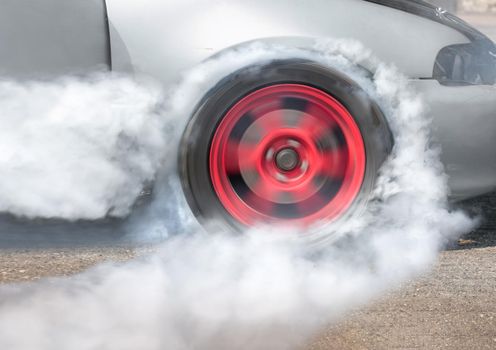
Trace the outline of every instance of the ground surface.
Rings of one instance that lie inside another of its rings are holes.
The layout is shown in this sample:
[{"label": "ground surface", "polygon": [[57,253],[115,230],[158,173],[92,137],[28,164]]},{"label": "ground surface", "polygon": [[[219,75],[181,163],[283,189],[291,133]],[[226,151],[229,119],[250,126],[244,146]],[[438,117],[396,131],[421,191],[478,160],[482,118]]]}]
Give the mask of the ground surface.
[{"label": "ground surface", "polygon": [[410,284],[406,284],[400,291],[386,296],[365,310],[354,312],[340,324],[323,333],[310,348],[311,350],[382,349],[496,349],[496,247],[484,247],[443,252],[437,266],[430,275]]},{"label": "ground surface", "polygon": [[87,248],[44,249],[8,250],[1,251],[0,256],[0,283],[9,283],[35,281],[43,277],[64,276],[69,276],[87,269],[99,263],[106,261],[112,261],[119,262],[131,259],[136,256],[135,250],[130,248]]},{"label": "ground surface", "polygon": [[[417,349],[496,349],[496,194],[463,204],[472,213],[485,213],[485,220],[482,227],[464,237],[442,253],[438,263],[430,274],[418,280],[404,283],[403,287],[377,301],[364,310],[358,310],[349,314],[341,323],[316,336],[313,344],[306,350]],[[106,261],[124,261],[147,252],[147,248],[137,248],[133,249],[128,247],[112,248],[79,247],[75,248],[7,250],[0,251],[0,283],[27,282],[50,276],[68,276],[84,270],[98,263]]]}]

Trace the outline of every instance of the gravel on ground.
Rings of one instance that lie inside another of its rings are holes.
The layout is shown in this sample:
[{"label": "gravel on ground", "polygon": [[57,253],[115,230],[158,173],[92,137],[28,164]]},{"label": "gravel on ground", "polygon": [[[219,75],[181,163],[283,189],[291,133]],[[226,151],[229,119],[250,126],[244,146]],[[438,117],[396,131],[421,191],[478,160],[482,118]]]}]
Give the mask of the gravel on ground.
[{"label": "gravel on ground", "polygon": [[399,291],[384,296],[364,310],[358,310],[352,313],[341,323],[322,333],[308,349],[312,350],[413,349],[448,349],[452,350],[479,349],[496,349],[496,247],[487,247],[446,251],[442,253],[439,262],[430,275],[418,280],[405,283]]}]

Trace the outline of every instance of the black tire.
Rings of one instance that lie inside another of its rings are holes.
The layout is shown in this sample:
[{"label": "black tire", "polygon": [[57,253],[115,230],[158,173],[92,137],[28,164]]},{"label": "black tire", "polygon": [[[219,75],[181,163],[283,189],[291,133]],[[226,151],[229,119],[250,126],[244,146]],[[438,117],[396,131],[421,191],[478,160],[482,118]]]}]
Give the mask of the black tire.
[{"label": "black tire", "polygon": [[276,84],[287,83],[295,83],[307,85],[317,88],[331,95],[345,106],[354,118],[362,134],[365,147],[366,159],[365,177],[358,195],[346,213],[356,212],[365,206],[374,187],[379,169],[392,150],[393,140],[387,121],[375,102],[353,81],[342,73],[309,61],[295,60],[284,60],[271,63],[261,67],[249,67],[234,73],[223,80],[207,94],[196,109],[184,133],[180,147],[179,162],[179,170],[184,192],[193,212],[202,224],[214,223],[214,230],[225,229],[238,232],[247,229],[230,215],[219,200],[211,182],[209,168],[209,151],[211,142],[216,129],[224,116],[236,102],[257,89]]}]

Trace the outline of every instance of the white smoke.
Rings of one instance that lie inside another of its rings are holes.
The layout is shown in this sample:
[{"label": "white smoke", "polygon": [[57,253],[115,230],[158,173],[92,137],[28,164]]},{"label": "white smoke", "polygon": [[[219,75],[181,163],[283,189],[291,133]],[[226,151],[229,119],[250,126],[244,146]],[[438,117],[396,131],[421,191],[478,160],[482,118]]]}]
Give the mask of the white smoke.
[{"label": "white smoke", "polygon": [[[344,41],[319,41],[313,51],[300,50],[255,44],[230,52],[204,63],[187,74],[162,111],[177,127],[167,140],[175,142],[168,149],[173,154],[186,119],[203,94],[223,77],[239,68],[283,58],[305,58],[341,70],[363,87],[379,104],[387,116],[396,141],[393,153],[384,166],[375,190],[375,197],[365,213],[341,225],[323,225],[301,235],[297,232],[271,233],[270,229],[258,228],[239,236],[194,234],[175,237],[163,245],[158,253],[141,260],[118,266],[106,265],[70,279],[56,279],[35,284],[4,287],[0,292],[0,348],[22,350],[165,349],[294,349],[300,347],[321,327],[338,319],[348,309],[365,303],[382,291],[425,270],[433,263],[443,242],[471,228],[471,221],[461,213],[448,210],[446,180],[437,150],[429,141],[429,121],[421,100],[410,88],[406,79],[392,67],[380,63],[358,43]],[[139,233],[145,235],[151,230],[169,230],[177,220],[192,222],[182,196],[170,196],[165,185],[158,189],[154,205]],[[307,236],[333,237],[333,243],[316,251],[308,250],[300,237]],[[177,183],[170,168],[159,176],[159,184]],[[373,67],[372,75],[367,74],[359,65]]]},{"label": "white smoke", "polygon": [[96,219],[108,216],[123,216],[129,214],[133,204],[146,183],[153,180],[160,164],[167,144],[164,134],[165,119],[155,111],[162,97],[158,89],[145,88],[126,78],[101,75],[85,80],[69,78],[53,82],[18,83],[10,81],[0,81],[0,211],[31,218]]}]

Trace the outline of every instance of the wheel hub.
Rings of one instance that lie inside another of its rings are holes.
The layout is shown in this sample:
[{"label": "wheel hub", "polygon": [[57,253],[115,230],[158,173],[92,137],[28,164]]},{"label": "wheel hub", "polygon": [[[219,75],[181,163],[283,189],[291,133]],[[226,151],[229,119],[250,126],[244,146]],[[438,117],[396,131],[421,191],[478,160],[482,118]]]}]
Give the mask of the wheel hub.
[{"label": "wheel hub", "polygon": [[295,169],[297,166],[299,162],[299,156],[297,152],[293,149],[291,148],[284,148],[276,154],[275,161],[277,166],[280,170],[288,172]]}]

